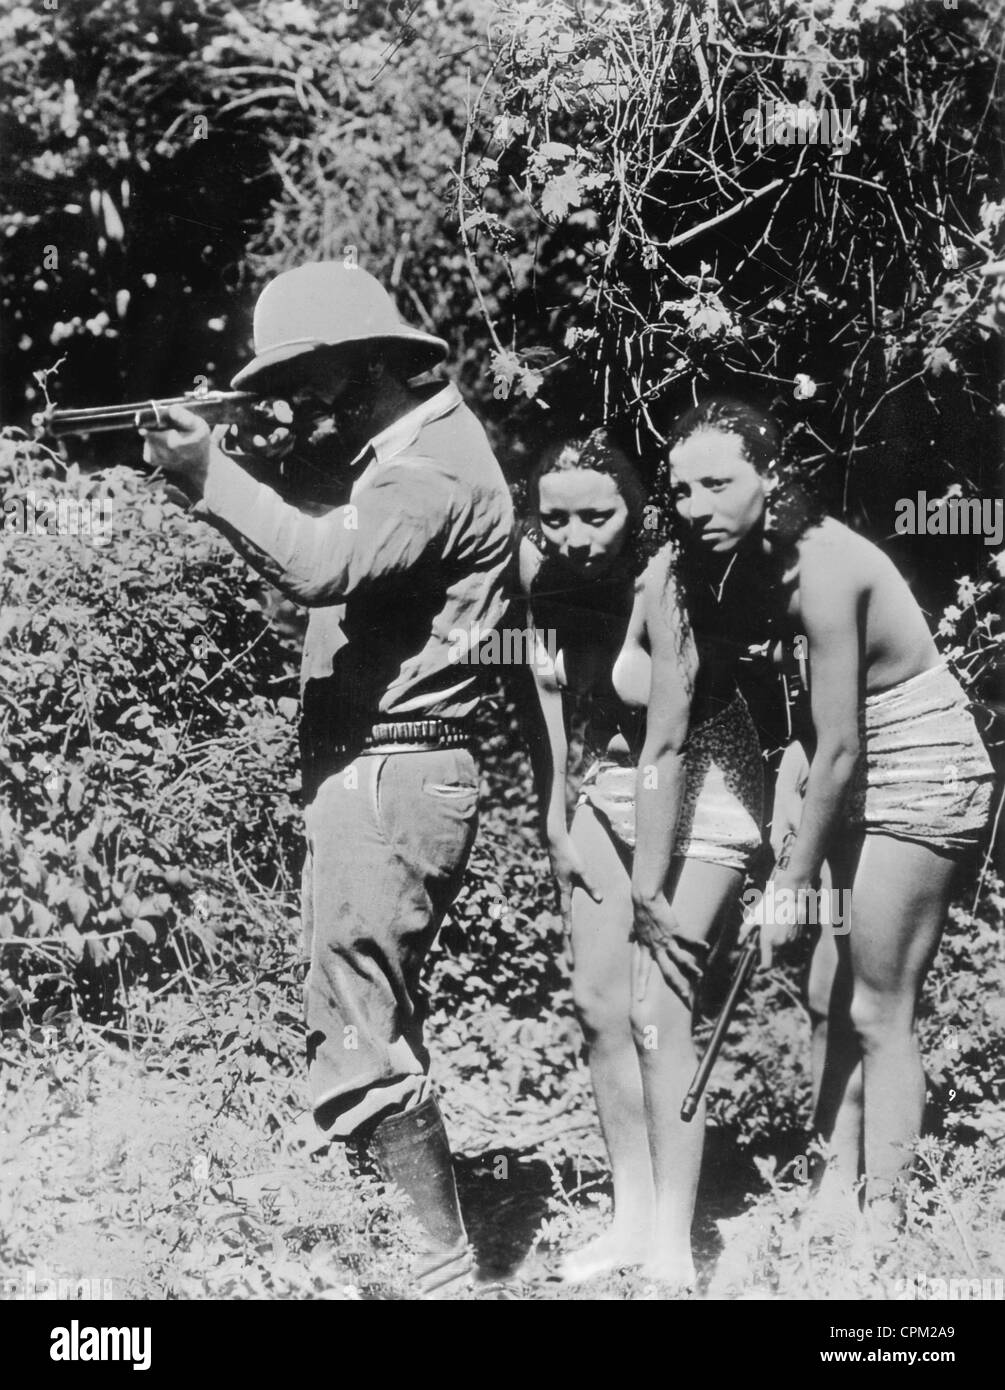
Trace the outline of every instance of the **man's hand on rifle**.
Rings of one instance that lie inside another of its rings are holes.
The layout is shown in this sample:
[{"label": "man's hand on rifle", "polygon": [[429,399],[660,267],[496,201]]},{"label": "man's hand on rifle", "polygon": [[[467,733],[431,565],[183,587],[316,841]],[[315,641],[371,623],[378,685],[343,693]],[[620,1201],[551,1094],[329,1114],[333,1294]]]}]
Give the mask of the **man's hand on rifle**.
[{"label": "man's hand on rifle", "polygon": [[186,490],[198,497],[204,490],[210,458],[212,438],[209,424],[199,416],[179,406],[172,406],[164,412],[161,428],[139,430],[144,442],[143,461],[168,473],[181,476],[177,480],[185,484]]}]

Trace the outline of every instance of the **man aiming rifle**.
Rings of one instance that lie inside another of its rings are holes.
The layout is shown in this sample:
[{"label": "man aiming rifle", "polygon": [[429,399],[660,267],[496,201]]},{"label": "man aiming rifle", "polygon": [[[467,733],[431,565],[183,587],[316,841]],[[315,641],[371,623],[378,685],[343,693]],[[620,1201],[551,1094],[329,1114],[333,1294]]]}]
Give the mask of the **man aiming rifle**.
[{"label": "man aiming rifle", "polygon": [[450,661],[457,629],[488,635],[503,611],[502,579],[510,549],[512,514],[508,490],[484,433],[452,384],[415,387],[411,380],[445,358],[446,344],[401,322],[385,290],[364,270],[319,262],[284,273],[265,287],[254,312],[255,359],[235,376],[233,386],[286,400],[292,408],[292,453],[315,484],[310,499],[284,501],[258,460],[225,454],[203,418],[175,404],[158,428],[145,429],[144,458],[180,482],[197,501],[193,512],[214,524],[268,580],[311,611],[303,653],[301,742],[307,847],[302,889],[308,1065],[315,1119],[330,1137],[362,1146],[385,1177],[410,1196],[427,1244],[415,1272],[423,1296],[448,1297],[462,1287],[472,1269],[446,1136],[428,1073],[419,978],[424,960],[460,884],[476,829],[479,778],[469,746],[480,666]]}]

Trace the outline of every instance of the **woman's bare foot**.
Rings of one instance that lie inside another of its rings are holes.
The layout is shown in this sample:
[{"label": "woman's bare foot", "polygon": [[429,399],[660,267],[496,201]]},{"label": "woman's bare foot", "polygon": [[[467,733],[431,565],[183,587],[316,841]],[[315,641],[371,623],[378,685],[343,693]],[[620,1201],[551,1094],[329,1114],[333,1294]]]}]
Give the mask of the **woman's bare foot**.
[{"label": "woman's bare foot", "polygon": [[677,1301],[689,1299],[693,1296],[694,1290],[693,1284],[684,1284],[677,1281],[646,1279],[637,1297],[638,1301]]},{"label": "woman's bare foot", "polygon": [[834,1211],[820,1211],[810,1208],[799,1218],[798,1233],[816,1247],[849,1253],[857,1247],[862,1235],[862,1220],[860,1214]]},{"label": "woman's bare foot", "polygon": [[798,1219],[799,1232],[811,1239],[827,1241],[839,1245],[851,1245],[862,1231],[863,1219],[856,1202],[853,1198],[847,1201],[824,1202],[814,1199],[806,1207]]},{"label": "woman's bare foot", "polygon": [[561,1263],[561,1276],[564,1282],[572,1284],[582,1283],[592,1278],[612,1272],[617,1269],[634,1267],[643,1264],[649,1252],[649,1241],[647,1236],[622,1232],[612,1227],[596,1237],[581,1248],[567,1255]]},{"label": "woman's bare foot", "polygon": [[830,1166],[825,1169],[799,1219],[799,1230],[810,1236],[843,1244],[853,1242],[861,1230],[863,1220],[856,1188],[849,1186]]},{"label": "woman's bare foot", "polygon": [[655,1296],[662,1297],[666,1296],[685,1297],[693,1291],[696,1281],[696,1272],[690,1249],[684,1252],[661,1252],[652,1254],[642,1267],[641,1276],[643,1280],[656,1286],[664,1286],[677,1292],[672,1295],[660,1294]]},{"label": "woman's bare foot", "polygon": [[892,1195],[879,1198],[872,1198],[867,1203],[864,1215],[864,1227],[865,1235],[875,1255],[885,1255],[895,1248],[902,1237],[905,1215],[902,1201]]}]

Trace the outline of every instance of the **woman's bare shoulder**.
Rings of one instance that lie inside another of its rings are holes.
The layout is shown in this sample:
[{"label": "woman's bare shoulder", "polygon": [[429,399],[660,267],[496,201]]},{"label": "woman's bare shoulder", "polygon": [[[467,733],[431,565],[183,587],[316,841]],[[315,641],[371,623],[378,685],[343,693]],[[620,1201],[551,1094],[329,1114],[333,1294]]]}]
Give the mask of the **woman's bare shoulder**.
[{"label": "woman's bare shoulder", "polygon": [[881,550],[874,544],[834,518],[828,517],[812,528],[797,542],[801,585],[807,581],[836,586],[840,590],[868,587],[878,567],[885,559]]},{"label": "woman's bare shoulder", "polygon": [[888,570],[893,564],[879,545],[834,518],[826,517],[822,522],[812,528],[799,540],[798,547],[801,562],[808,559],[831,570],[849,569],[848,578],[865,584],[880,571]]},{"label": "woman's bare shoulder", "polygon": [[694,640],[683,614],[683,602],[678,576],[678,550],[672,542],[662,548],[649,563],[641,578],[641,589],[637,591],[636,610],[640,615],[647,642],[652,651],[665,648],[679,655],[682,637],[686,633],[686,644],[689,649]]},{"label": "woman's bare shoulder", "polygon": [[529,595],[535,578],[540,570],[544,557],[540,550],[524,532],[520,537],[518,547],[518,565],[520,585],[524,594]]},{"label": "woman's bare shoulder", "polygon": [[636,589],[652,593],[661,594],[668,586],[674,584],[675,554],[674,542],[666,542],[650,559],[636,581]]}]

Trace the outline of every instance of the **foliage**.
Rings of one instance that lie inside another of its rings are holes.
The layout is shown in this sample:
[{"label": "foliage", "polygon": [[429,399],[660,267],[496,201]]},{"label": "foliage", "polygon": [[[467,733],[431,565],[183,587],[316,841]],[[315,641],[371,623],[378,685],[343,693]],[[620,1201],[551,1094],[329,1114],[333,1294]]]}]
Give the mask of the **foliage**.
[{"label": "foliage", "polygon": [[[320,1298],[339,1301],[406,1296],[408,1255],[416,1232],[400,1198],[369,1180],[351,1177],[345,1163],[310,1154],[301,1079],[289,1076],[300,1041],[281,1010],[289,1001],[275,961],[290,949],[280,918],[273,917],[274,938],[242,958],[242,970],[255,972],[252,984],[220,968],[212,990],[194,981],[187,996],[156,997],[141,985],[135,992],[139,1017],[131,1052],[109,1047],[98,1028],[84,1024],[54,1048],[25,1032],[0,1046],[0,1091],[5,1095],[0,1157],[5,1177],[0,1203],[0,1264],[7,1279],[101,1279],[104,1298]],[[245,1064],[234,1070],[233,1035],[241,1035]],[[262,1037],[268,1025],[282,1059],[265,1050]]]},{"label": "foliage", "polygon": [[958,1143],[966,1143],[977,1132],[998,1143],[1005,1135],[1005,960],[1001,947],[1005,934],[1005,900],[1002,882],[991,875],[982,892],[967,891],[964,901],[951,910],[950,921],[925,991],[918,1026],[929,1084],[940,1126]]},{"label": "foliage", "polygon": [[[454,188],[470,101],[486,65],[487,35],[496,7],[490,0],[445,3],[441,0],[418,0],[405,6],[361,5],[357,15],[340,17],[337,7],[314,7],[309,49],[302,56],[311,66],[315,106],[310,120],[296,136],[278,132],[270,137],[269,158],[283,185],[271,212],[249,244],[249,264],[257,280],[312,258],[329,257],[363,265],[393,291],[404,316],[451,343],[450,370],[476,400],[488,395],[484,328],[471,308],[472,288],[453,216]],[[252,56],[235,38],[229,61]]]},{"label": "foliage", "polygon": [[[0,19],[3,298],[10,323],[3,364],[19,407],[55,354],[66,351],[65,391],[83,400],[178,389],[196,371],[226,378],[247,349],[240,330],[253,282],[310,255],[351,255],[391,283],[404,313],[451,338],[466,381],[514,454],[573,424],[582,408],[622,419],[650,455],[666,409],[693,387],[758,379],[801,434],[805,460],[851,520],[884,531],[889,497],[915,489],[992,493],[993,357],[998,347],[978,273],[1003,219],[994,189],[1001,168],[990,93],[999,31],[983,10],[864,0],[771,6],[419,3],[408,12],[282,0],[103,0],[86,7],[8,6]],[[0,1081],[4,1098],[0,1267],[91,1274],[94,1250],[137,1296],[402,1297],[410,1224],[387,1194],[354,1180],[314,1133],[305,1095],[295,938],[300,837],[295,768],[295,652],[258,583],[224,543],[155,486],[119,469],[92,476],[11,434],[1,442],[0,487],[6,498],[109,501],[114,519],[107,538],[0,536]],[[510,697],[502,690],[479,716],[486,793],[479,842],[430,970],[431,1044],[452,1134],[471,1165],[506,1159],[479,1199],[519,1225],[530,1201],[520,1182],[542,1166],[554,1179],[550,1214],[532,1244],[546,1259],[605,1215],[607,1168],[571,1005],[563,936]],[[1002,885],[990,878],[956,907],[921,1010],[932,1123],[901,1267],[939,1271],[949,1250],[967,1273],[1001,1268],[993,1238],[1002,1128]],[[757,1161],[760,1190],[709,1290],[735,1296],[878,1295],[895,1275],[806,1251],[794,1223],[805,1196],[790,1178],[810,1124],[801,959],[754,982],[711,1083],[712,1144],[743,1190],[713,1201],[735,1215]],[[975,683],[992,676],[1000,655],[999,556],[947,540],[941,640]],[[856,112],[851,148],[743,140],[746,112],[772,101],[774,133],[810,122],[802,101]],[[706,1277],[717,1253],[706,1232]]]},{"label": "foliage", "polygon": [[[115,503],[108,540],[4,535],[3,900],[4,1033],[0,1034],[0,1084],[7,1088],[3,1144],[10,1202],[0,1213],[3,1267],[91,1277],[99,1251],[102,1270],[140,1296],[391,1298],[406,1296],[409,1225],[383,1193],[356,1183],[316,1136],[306,1103],[296,937],[295,867],[301,834],[289,783],[294,776],[293,701],[287,692],[293,657],[262,613],[253,577],[222,543],[154,488],[118,470],[85,481],[38,450],[7,441],[5,491],[66,500],[90,491]],[[537,839],[528,766],[506,694],[481,711],[485,799],[481,831],[463,892],[443,932],[430,972],[434,1066],[455,1144],[473,1166],[464,1196],[474,1218],[502,1210],[505,1228],[526,1230],[535,1278],[523,1297],[565,1297],[567,1291],[541,1280],[556,1248],[584,1238],[605,1212],[607,1170],[568,989],[563,936],[544,853]],[[976,1142],[1001,1135],[1002,895],[992,880],[974,916],[960,907],[936,966],[920,1026],[930,1066],[933,1127],[949,1139],[947,1183],[961,1185]],[[809,1119],[799,962],[755,981],[712,1081],[715,1203],[735,1212],[751,1189],[747,1152],[773,1172],[805,1148]],[[770,1181],[751,1217],[760,1231],[777,1219]],[[57,1108],[63,1141],[46,1147],[37,1116]],[[539,1172],[551,1173],[552,1209],[542,1225]],[[707,1231],[701,1242],[703,1268],[711,1272],[718,1246]],[[49,1188],[73,1194],[65,1212],[46,1199]],[[637,1295],[616,1280],[605,1297]]]},{"label": "foliage", "polygon": [[[893,500],[927,487],[934,498],[956,483],[966,495],[1000,496],[997,397],[1001,331],[988,311],[991,289],[981,273],[1002,233],[1002,123],[994,92],[1001,76],[1001,9],[966,3],[958,10],[900,0],[826,0],[816,4],[658,5],[649,1],[543,5],[513,0],[494,29],[493,65],[474,105],[460,172],[457,214],[475,279],[495,287],[503,265],[514,286],[505,303],[482,305],[493,346],[496,389],[514,416],[528,419],[545,403],[553,431],[602,416],[625,426],[651,460],[672,411],[708,388],[757,389],[793,431],[793,449],[840,514],[884,537],[893,533]],[[942,540],[946,574],[982,554],[980,544]],[[930,548],[903,542],[904,560],[931,582]],[[832,141],[834,112],[845,112],[851,129]]]},{"label": "foliage", "polygon": [[0,225],[7,253],[0,283],[9,324],[2,369],[10,394],[7,418],[38,398],[32,375],[66,353],[61,394],[67,404],[178,392],[201,373],[223,386],[247,354],[252,292],[271,273],[308,259],[336,258],[364,265],[390,284],[405,315],[451,338],[462,363],[481,335],[469,312],[470,286],[450,218],[450,189],[465,124],[469,72],[481,70],[490,4],[483,0],[461,5],[428,0],[405,8],[368,0],[351,5],[283,0],[177,0],[104,0],[50,10],[17,4],[0,16],[0,187]]},{"label": "foliage", "polygon": [[967,573],[957,580],[955,602],[946,605],[938,625],[936,636],[948,660],[956,666],[966,686],[981,686],[987,673],[993,670],[1002,647],[1005,619],[1000,602],[1001,579],[1005,576],[1005,552],[999,552],[987,565],[986,576],[979,576],[975,582]]},{"label": "foliage", "polygon": [[268,163],[254,136],[254,123],[241,108],[231,109],[201,53],[215,35],[227,33],[232,7],[219,0],[161,5],[152,0],[107,0],[88,6],[9,5],[0,19],[4,196],[0,218],[7,248],[2,283],[7,320],[13,327],[5,345],[4,378],[11,393],[8,420],[24,398],[37,400],[30,373],[47,368],[60,350],[68,355],[63,389],[68,401],[107,400],[128,393],[171,395],[188,385],[192,374],[232,362],[240,343],[221,347],[227,312],[233,300],[247,227],[263,216],[270,194]]},{"label": "foliage", "polygon": [[1005,1243],[1002,1239],[1001,1158],[986,1140],[964,1150],[930,1137],[919,1145],[917,1181],[905,1185],[906,1223],[896,1242],[887,1248],[872,1248],[861,1231],[819,1225],[806,1210],[806,1189],[789,1166],[762,1159],[758,1166],[768,1192],[744,1214],[719,1225],[727,1246],[706,1288],[709,1298],[828,1300],[840,1299],[892,1301],[936,1297],[926,1280],[1001,1279],[1005,1267]]},{"label": "foliage", "polygon": [[9,504],[24,498],[38,520],[63,502],[98,503],[111,511],[111,530],[94,536],[17,534],[8,512],[0,577],[0,671],[4,685],[0,724],[0,935],[4,943],[6,1009],[15,1015],[37,1000],[53,1013],[80,992],[99,1016],[128,1011],[128,982],[188,968],[190,952],[212,963],[218,939],[248,917],[242,906],[250,883],[290,891],[299,850],[299,824],[293,801],[294,701],[290,692],[291,656],[263,611],[260,586],[220,538],[191,522],[164,493],[119,470],[86,481],[38,450],[3,440],[2,485]]}]

